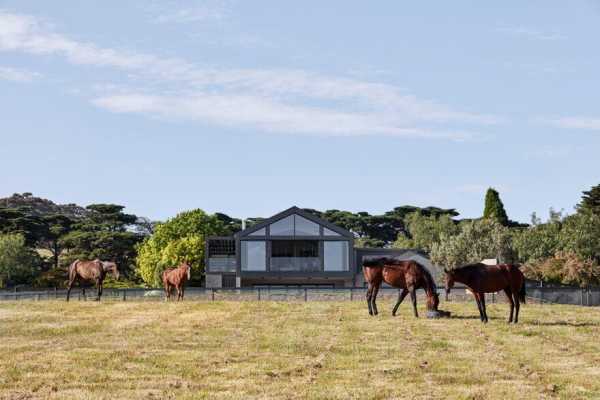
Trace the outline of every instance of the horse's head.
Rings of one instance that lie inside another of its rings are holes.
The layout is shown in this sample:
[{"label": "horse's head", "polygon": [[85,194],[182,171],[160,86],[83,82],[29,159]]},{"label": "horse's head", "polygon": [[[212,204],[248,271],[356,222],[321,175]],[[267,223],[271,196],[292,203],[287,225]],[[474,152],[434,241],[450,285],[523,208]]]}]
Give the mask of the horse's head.
[{"label": "horse's head", "polygon": [[181,264],[181,266],[179,267],[183,268],[187,276],[187,280],[190,280],[191,278],[191,266],[189,262],[185,261]]},{"label": "horse's head", "polygon": [[102,263],[104,271],[112,273],[113,277],[118,280],[120,278],[120,274],[116,263],[111,261],[103,261]]},{"label": "horse's head", "polygon": [[454,276],[454,272],[445,268],[444,271],[446,275],[445,278],[445,292],[446,300],[447,302],[451,289],[453,288],[455,280]]},{"label": "horse's head", "polygon": [[439,296],[437,292],[433,292],[431,296],[427,298],[427,309],[433,311],[437,311],[439,306]]}]

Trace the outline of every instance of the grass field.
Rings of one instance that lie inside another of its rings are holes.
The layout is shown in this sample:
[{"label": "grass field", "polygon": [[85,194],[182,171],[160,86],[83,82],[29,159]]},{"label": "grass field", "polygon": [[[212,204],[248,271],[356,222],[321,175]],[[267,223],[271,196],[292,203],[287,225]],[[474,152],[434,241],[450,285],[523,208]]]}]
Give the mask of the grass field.
[{"label": "grass field", "polygon": [[168,304],[156,302],[42,302],[0,302],[0,399],[164,399],[220,399],[306,398],[325,399],[457,398],[478,399],[600,398],[600,309],[569,306],[528,305],[522,308],[522,324],[515,326],[506,325],[507,305],[489,305],[490,323],[485,327],[476,318],[476,306],[471,303],[445,303],[441,308],[453,311],[454,318],[447,320],[413,319],[408,304],[402,306],[400,316],[391,318],[389,301],[380,303],[381,316],[368,317],[364,302],[323,302],[293,303],[271,302],[189,302]]}]

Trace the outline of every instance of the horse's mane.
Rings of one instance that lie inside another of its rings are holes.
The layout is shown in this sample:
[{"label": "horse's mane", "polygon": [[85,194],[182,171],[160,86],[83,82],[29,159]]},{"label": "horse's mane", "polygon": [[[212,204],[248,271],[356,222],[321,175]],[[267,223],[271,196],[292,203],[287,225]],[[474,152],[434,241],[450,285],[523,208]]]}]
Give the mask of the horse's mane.
[{"label": "horse's mane", "polygon": [[433,293],[437,293],[437,287],[434,279],[430,272],[426,267],[419,263],[413,260],[421,269],[424,275],[426,281]]}]

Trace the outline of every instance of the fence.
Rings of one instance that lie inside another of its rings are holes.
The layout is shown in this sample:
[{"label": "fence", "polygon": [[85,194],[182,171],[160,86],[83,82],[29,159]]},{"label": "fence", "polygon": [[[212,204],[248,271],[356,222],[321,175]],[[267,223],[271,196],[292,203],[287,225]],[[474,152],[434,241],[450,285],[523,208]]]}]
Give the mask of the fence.
[{"label": "fence", "polygon": [[[228,288],[216,289],[191,287],[186,289],[185,294],[186,300],[202,301],[365,301],[365,288],[295,288],[291,287],[275,288]],[[571,287],[559,287],[537,286],[531,283],[527,288],[528,301],[535,303],[545,303],[568,304],[587,306],[600,306],[600,287],[586,289]],[[130,289],[104,289],[102,300],[125,301],[157,301],[164,300],[164,293],[162,289],[128,288]],[[32,300],[36,301],[66,299],[66,290],[51,289],[19,292],[0,292],[0,301]],[[472,296],[462,288],[457,287],[452,290],[450,297],[450,301],[472,301]],[[71,300],[94,300],[97,292],[93,289],[87,289],[85,297],[80,289],[74,289],[71,294]],[[395,299],[398,293],[397,289],[387,288],[381,288],[377,299]],[[506,298],[503,293],[485,295],[487,303],[505,302]],[[425,297],[423,291],[419,291],[419,298]]]}]

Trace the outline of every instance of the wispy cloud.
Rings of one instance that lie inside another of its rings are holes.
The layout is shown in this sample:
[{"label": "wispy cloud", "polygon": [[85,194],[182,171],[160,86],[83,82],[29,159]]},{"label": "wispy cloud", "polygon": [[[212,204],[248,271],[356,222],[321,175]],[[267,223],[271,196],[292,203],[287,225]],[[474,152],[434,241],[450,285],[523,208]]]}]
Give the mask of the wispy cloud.
[{"label": "wispy cloud", "polygon": [[168,1],[162,0],[145,3],[144,7],[151,16],[152,21],[158,23],[187,23],[213,21],[221,21],[228,17],[230,10],[229,2],[225,0],[206,0],[199,4],[195,1],[192,5],[188,2],[183,3],[180,1]]},{"label": "wispy cloud", "polygon": [[391,135],[429,138],[434,137],[464,140],[474,137],[481,127],[498,123],[501,119],[495,116],[457,110],[434,101],[424,100],[402,91],[395,86],[342,77],[335,77],[293,69],[234,69],[201,67],[181,59],[100,47],[92,43],[77,41],[53,31],[33,17],[0,12],[0,51],[16,51],[34,55],[50,55],[61,56],[74,65],[91,65],[124,71],[143,78],[131,80],[136,88],[116,91],[108,89],[92,100],[95,105],[114,112],[156,114],[169,118],[182,118],[206,121],[214,124],[243,126],[252,125],[272,132],[332,135]]},{"label": "wispy cloud", "polygon": [[495,30],[501,33],[517,37],[525,38],[530,40],[551,41],[562,40],[567,38],[566,36],[560,33],[556,32],[547,32],[539,30],[534,28],[522,26],[514,26],[512,27],[499,27]]},{"label": "wispy cloud", "polygon": [[18,69],[7,67],[0,66],[0,80],[5,80],[9,81],[26,83],[31,82],[41,77],[40,73],[30,71],[22,69]]},{"label": "wispy cloud", "polygon": [[550,118],[540,118],[536,120],[536,121],[545,123],[559,128],[576,129],[585,130],[600,131],[600,118],[577,116],[570,117]]}]

